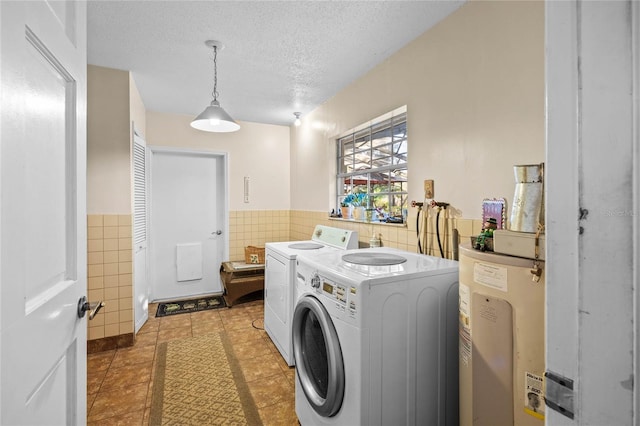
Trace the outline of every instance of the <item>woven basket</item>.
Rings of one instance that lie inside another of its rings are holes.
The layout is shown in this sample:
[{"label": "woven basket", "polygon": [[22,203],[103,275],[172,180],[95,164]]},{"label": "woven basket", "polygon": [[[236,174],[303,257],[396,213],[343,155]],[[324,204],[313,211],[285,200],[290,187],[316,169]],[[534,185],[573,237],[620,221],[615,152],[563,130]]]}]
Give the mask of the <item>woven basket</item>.
[{"label": "woven basket", "polygon": [[265,248],[261,247],[251,246],[247,246],[245,249],[245,263],[250,264],[265,264]]}]

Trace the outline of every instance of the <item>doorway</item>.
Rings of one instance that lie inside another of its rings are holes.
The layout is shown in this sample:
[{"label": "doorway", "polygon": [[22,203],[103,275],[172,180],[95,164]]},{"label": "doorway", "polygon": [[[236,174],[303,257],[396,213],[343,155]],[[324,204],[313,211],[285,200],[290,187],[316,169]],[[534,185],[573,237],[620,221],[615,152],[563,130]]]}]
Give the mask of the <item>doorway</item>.
[{"label": "doorway", "polygon": [[150,147],[150,189],[149,193],[150,227],[149,237],[150,281],[150,298],[156,301],[182,299],[207,294],[223,293],[219,272],[220,264],[228,255],[227,157],[225,153]]}]

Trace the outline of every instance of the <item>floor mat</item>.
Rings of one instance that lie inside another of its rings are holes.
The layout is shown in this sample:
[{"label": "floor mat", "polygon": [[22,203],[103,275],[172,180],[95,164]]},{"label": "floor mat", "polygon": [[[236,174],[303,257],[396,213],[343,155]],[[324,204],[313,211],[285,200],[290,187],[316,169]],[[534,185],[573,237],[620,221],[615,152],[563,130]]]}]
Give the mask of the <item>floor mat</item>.
[{"label": "floor mat", "polygon": [[201,298],[167,302],[159,303],[155,317],[160,317],[185,313],[197,312],[198,311],[221,308],[227,306],[222,296],[211,296]]},{"label": "floor mat", "polygon": [[262,425],[256,406],[227,336],[222,332],[161,343],[158,347],[156,358],[156,369],[153,389],[149,425]]}]

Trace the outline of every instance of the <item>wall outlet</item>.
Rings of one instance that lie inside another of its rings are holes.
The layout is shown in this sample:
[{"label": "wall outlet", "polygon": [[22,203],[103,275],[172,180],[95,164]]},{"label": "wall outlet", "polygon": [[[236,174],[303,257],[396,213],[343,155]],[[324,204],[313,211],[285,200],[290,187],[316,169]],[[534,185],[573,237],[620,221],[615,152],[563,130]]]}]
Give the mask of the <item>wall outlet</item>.
[{"label": "wall outlet", "polygon": [[434,197],[434,180],[424,180],[424,185],[425,199],[433,199]]}]

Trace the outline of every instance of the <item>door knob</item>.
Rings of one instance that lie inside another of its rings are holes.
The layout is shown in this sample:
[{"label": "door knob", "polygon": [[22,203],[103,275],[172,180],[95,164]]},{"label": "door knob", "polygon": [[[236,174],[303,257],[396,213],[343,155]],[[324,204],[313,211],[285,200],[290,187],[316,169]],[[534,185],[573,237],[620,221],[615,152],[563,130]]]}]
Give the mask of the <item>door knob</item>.
[{"label": "door knob", "polygon": [[[222,234],[222,230],[217,230],[216,232],[215,230],[215,235],[220,235]],[[214,234],[214,232],[211,233]]]},{"label": "door knob", "polygon": [[89,320],[92,320],[102,307],[104,307],[104,301],[89,303],[84,295],[80,300],[79,299],[78,305],[77,314],[79,318],[83,318],[88,310],[90,311],[89,316]]}]

